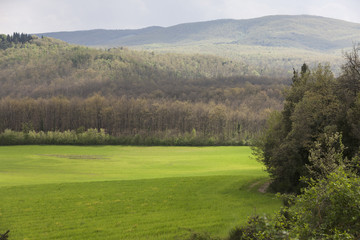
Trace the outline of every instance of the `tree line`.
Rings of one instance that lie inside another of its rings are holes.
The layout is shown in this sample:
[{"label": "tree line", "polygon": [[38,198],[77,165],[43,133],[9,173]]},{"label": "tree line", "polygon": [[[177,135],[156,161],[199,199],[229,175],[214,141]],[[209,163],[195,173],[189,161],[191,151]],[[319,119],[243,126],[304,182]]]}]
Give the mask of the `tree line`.
[{"label": "tree line", "polygon": [[155,136],[159,138],[167,136],[184,136],[188,134],[207,139],[212,139],[224,143],[232,141],[240,145],[248,144],[253,137],[260,132],[270,111],[266,109],[252,112],[246,107],[233,108],[224,104],[178,101],[144,99],[107,97],[97,94],[88,98],[74,98],[56,97],[48,99],[14,98],[6,98],[0,99],[0,131],[7,129],[18,131],[30,130],[41,131],[62,131],[94,128],[98,130],[105,129],[107,133],[113,136]]},{"label": "tree line", "polygon": [[17,44],[23,44],[31,41],[33,38],[31,35],[22,33],[16,33],[16,32],[11,35],[7,34],[9,35],[0,34],[0,49],[2,49],[4,50],[8,48],[12,47]]}]

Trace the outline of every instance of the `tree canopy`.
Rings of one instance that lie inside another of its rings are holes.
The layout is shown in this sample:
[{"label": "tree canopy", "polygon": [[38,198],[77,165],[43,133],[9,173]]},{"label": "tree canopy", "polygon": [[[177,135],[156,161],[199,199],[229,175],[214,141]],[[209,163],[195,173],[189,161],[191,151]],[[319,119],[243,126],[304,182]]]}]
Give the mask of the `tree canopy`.
[{"label": "tree canopy", "polygon": [[4,50],[13,46],[17,44],[23,44],[33,39],[33,38],[31,35],[22,33],[16,33],[16,32],[11,35],[7,34],[9,35],[0,34],[0,49],[2,49]]},{"label": "tree canopy", "polygon": [[105,129],[107,133],[116,136],[133,136],[137,134],[158,139],[168,136],[183,138],[196,131],[196,137],[220,143],[247,142],[264,126],[268,114],[274,109],[281,109],[283,99],[281,95],[287,80],[249,75],[252,69],[242,63],[210,55],[163,53],[130,50],[126,48],[96,49],[70,45],[54,39],[35,37],[24,44],[18,43],[0,52],[0,132],[6,129],[21,131],[24,125],[32,126],[34,131],[57,131],[76,130],[82,127],[86,129]]},{"label": "tree canopy", "polygon": [[264,163],[273,180],[271,187],[276,191],[291,192],[299,192],[303,185],[300,180],[301,176],[309,177],[309,170],[306,166],[313,164],[309,160],[310,152],[316,141],[320,141],[326,136],[338,132],[342,134],[342,140],[345,146],[344,157],[350,159],[358,154],[360,137],[359,133],[360,95],[357,89],[360,84],[360,76],[359,47],[354,47],[353,52],[345,54],[346,60],[340,77],[335,78],[329,67],[320,65],[311,71],[304,63],[299,74],[295,70],[292,84],[285,95],[284,107],[282,111],[273,113],[267,124],[267,128],[265,132],[258,140],[255,152],[258,160]]}]

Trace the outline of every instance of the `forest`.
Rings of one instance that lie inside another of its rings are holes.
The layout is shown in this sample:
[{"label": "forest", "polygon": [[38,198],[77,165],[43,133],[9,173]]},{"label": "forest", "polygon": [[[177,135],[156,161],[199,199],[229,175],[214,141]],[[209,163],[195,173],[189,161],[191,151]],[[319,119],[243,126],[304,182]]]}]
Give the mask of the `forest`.
[{"label": "forest", "polygon": [[207,55],[195,55],[160,53],[130,50],[126,48],[96,49],[70,45],[51,38],[34,37],[26,42],[13,42],[11,47],[0,51],[0,115],[3,120],[0,124],[0,131],[8,130],[23,131],[25,126],[35,131],[59,131],[83,129],[104,129],[110,136],[123,137],[137,135],[141,138],[152,137],[159,139],[167,137],[182,137],[196,133],[197,138],[220,144],[249,144],[265,124],[265,120],[270,112],[281,108],[283,99],[282,93],[289,80],[285,78],[276,79],[263,76],[252,76],[250,66],[218,57]]}]

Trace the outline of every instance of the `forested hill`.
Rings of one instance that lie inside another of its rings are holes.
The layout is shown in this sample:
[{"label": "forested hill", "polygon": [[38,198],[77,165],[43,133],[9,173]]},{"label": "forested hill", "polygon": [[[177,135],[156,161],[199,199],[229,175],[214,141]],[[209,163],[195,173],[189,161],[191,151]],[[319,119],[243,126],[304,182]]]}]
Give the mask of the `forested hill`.
[{"label": "forested hill", "polygon": [[159,52],[173,52],[191,54],[209,54],[236,61],[241,62],[250,67],[254,75],[278,77],[283,76],[291,77],[293,68],[301,65],[305,62],[311,67],[315,67],[320,63],[330,63],[335,74],[339,73],[344,51],[348,51],[353,43],[360,42],[360,24],[333,19],[308,15],[292,16],[269,16],[260,18],[244,20],[217,20],[213,21],[182,24],[170,27],[151,27],[135,30],[97,30],[70,32],[44,33],[37,35],[53,37],[71,43],[82,45],[102,47],[114,47],[125,46],[137,49]]},{"label": "forested hill", "polygon": [[253,76],[251,67],[241,63],[214,56],[166,53],[157,53],[145,51],[136,51],[125,48],[97,49],[71,45],[61,41],[49,38],[35,38],[26,43],[16,42],[12,46],[0,51],[0,98],[8,96],[17,97],[51,97],[59,95],[73,97],[86,97],[96,93],[106,95],[153,98],[168,98],[192,101],[196,100],[207,101],[214,100],[220,93],[213,94],[214,89],[224,89],[248,84],[257,84],[266,85],[282,83],[285,79],[277,79],[265,77],[257,77]]},{"label": "forested hill", "polygon": [[136,30],[97,30],[66,32],[43,33],[37,34],[40,36],[47,36],[63,40],[70,43],[91,46],[131,46],[155,44],[188,44],[203,41],[214,43],[236,45],[246,45],[272,47],[287,47],[303,49],[326,50],[342,49],[351,46],[352,42],[360,40],[360,24],[347,22],[339,20],[321,17],[304,15],[298,16],[287,16],[269,16],[260,18],[244,20],[218,20],[205,22],[189,23],[168,27],[152,27]]},{"label": "forested hill", "polygon": [[98,49],[72,45],[50,38],[33,38],[20,41],[10,36],[3,36],[0,51],[0,120],[0,132],[6,129],[18,130],[33,129],[37,131],[70,130],[96,128],[103,128],[106,132],[116,136],[124,136],[126,144],[154,144],[153,140],[161,141],[165,144],[241,144],[252,138],[262,127],[268,114],[274,109],[280,109],[282,105],[282,92],[287,79],[254,76],[250,67],[242,63],[214,56],[137,51],[124,48]]}]

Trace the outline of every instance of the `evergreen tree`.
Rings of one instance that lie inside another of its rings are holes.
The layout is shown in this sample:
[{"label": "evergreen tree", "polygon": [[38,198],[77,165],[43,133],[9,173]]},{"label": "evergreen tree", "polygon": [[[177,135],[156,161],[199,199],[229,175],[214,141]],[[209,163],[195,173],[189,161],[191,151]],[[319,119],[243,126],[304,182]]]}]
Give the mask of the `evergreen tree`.
[{"label": "evergreen tree", "polygon": [[27,34],[21,33],[16,33],[16,32],[11,35],[0,35],[0,49],[4,50],[13,46],[13,44],[24,44],[32,40],[33,38],[32,36]]}]

